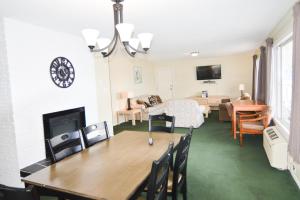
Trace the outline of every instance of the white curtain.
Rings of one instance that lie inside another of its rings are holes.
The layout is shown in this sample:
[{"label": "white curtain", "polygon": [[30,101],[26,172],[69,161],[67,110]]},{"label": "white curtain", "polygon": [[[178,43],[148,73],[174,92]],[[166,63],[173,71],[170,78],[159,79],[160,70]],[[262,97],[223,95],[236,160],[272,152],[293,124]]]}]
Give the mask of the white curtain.
[{"label": "white curtain", "polygon": [[268,38],[266,41],[266,104],[270,106],[271,106],[272,103],[271,103],[273,99],[273,95],[271,94],[272,86],[272,72],[274,69],[274,67],[272,71],[272,65],[273,64],[275,64],[272,62],[273,56],[273,40],[272,38]]},{"label": "white curtain", "polygon": [[290,131],[289,144],[289,152],[295,162],[300,163],[300,4],[299,2],[295,4],[294,9],[294,15],[293,38],[293,77],[292,98],[291,121]]},{"label": "white curtain", "polygon": [[277,111],[276,109],[278,105],[277,99],[278,93],[278,85],[279,87],[278,80],[277,62],[276,57],[277,53],[277,49],[272,47],[270,50],[271,52],[271,59],[269,60],[270,66],[268,64],[268,72],[269,76],[268,87],[268,94],[267,105],[269,105],[271,109],[270,111],[271,117],[275,117],[274,116]]}]

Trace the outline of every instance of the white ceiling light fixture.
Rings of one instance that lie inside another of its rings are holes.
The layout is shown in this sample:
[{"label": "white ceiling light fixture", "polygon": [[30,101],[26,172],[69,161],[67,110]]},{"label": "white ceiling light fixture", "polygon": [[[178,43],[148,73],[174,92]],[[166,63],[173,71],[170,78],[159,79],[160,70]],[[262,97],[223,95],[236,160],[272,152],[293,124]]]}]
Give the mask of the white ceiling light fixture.
[{"label": "white ceiling light fixture", "polygon": [[[138,38],[134,38],[132,37],[134,29],[134,25],[127,23],[123,23],[123,4],[120,3],[125,0],[111,0],[116,3],[113,4],[114,16],[114,23],[115,25],[114,36],[112,40],[105,38],[99,38],[98,40],[99,33],[97,30],[91,29],[85,29],[81,31],[91,52],[100,52],[104,57],[108,57],[114,50],[119,39],[122,43],[126,51],[130,56],[134,57],[137,52],[146,54],[150,48],[153,37],[153,33],[142,33],[138,34]],[[140,42],[143,50],[138,50]],[[97,43],[98,48],[95,48]]]},{"label": "white ceiling light fixture", "polygon": [[195,52],[191,52],[190,55],[193,57],[197,57],[199,54],[199,52],[197,51],[193,51]]}]

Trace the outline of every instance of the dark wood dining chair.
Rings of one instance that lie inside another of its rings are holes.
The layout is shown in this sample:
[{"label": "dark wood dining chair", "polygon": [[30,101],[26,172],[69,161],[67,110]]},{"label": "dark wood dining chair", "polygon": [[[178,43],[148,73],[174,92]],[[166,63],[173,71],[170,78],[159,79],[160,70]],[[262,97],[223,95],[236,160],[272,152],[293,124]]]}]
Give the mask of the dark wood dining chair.
[{"label": "dark wood dining chair", "polygon": [[39,199],[37,194],[33,186],[30,186],[26,188],[19,188],[11,187],[3,185],[0,184],[0,200],[37,200]]},{"label": "dark wood dining chair", "polygon": [[[173,151],[173,144],[170,144],[167,150],[161,157],[159,160],[153,161],[151,171],[148,180],[147,189],[146,200],[166,200],[167,198],[167,191],[168,181],[169,169],[172,157],[171,158]],[[139,196],[138,200],[142,200],[144,198],[140,197]]]},{"label": "dark wood dining chair", "polygon": [[80,129],[76,131],[61,134],[50,139],[45,140],[48,144],[50,151],[51,158],[54,163],[59,161],[65,158],[78,152],[82,151],[83,148],[82,145],[80,133]]},{"label": "dark wood dining chair", "polygon": [[105,120],[104,122],[93,124],[89,126],[82,128],[82,134],[85,145],[86,148],[90,147],[97,143],[107,139],[109,138],[109,132],[108,128],[107,123]]},{"label": "dark wood dining chair", "polygon": [[[165,114],[157,115],[149,115],[149,132],[163,132],[174,133],[175,123],[175,116],[169,116],[164,113]],[[167,123],[168,122],[172,124],[170,126],[154,125],[155,122],[163,122]]]},{"label": "dark wood dining chair", "polygon": [[174,166],[173,167],[169,174],[168,191],[168,195],[172,197],[172,200],[178,200],[178,195],[177,197],[178,192],[181,192],[184,200],[188,199],[187,198],[187,165],[189,149],[191,141],[193,129],[193,127],[190,127],[188,133],[184,136],[182,136],[178,145],[176,154]]}]

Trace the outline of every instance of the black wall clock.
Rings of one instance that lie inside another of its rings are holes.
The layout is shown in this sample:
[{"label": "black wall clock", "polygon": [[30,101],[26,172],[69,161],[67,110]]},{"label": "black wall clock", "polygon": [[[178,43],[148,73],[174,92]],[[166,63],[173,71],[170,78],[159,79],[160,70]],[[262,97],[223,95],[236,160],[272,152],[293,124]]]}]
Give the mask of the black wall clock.
[{"label": "black wall clock", "polygon": [[73,83],[75,78],[75,72],[74,68],[72,64],[67,58],[63,57],[56,57],[52,62],[50,66],[50,75],[52,79],[52,80],[57,86],[62,88],[66,88],[70,87]]}]

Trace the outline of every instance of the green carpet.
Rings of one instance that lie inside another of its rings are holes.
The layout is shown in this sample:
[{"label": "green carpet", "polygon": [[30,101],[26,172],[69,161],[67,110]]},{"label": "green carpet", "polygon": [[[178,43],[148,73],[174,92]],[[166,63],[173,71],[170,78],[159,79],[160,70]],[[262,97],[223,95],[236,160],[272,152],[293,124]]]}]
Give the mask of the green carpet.
[{"label": "green carpet", "polygon": [[[288,171],[280,171],[270,166],[262,145],[262,136],[246,136],[244,140],[244,147],[240,148],[238,141],[234,141],[230,135],[231,127],[230,123],[223,123],[218,121],[218,113],[214,112],[199,129],[194,129],[190,151],[188,165],[188,194],[189,200],[300,200],[300,191]],[[114,127],[115,134],[123,130],[148,130],[148,125],[147,121],[142,123],[138,122],[136,126],[132,126],[130,121]],[[188,129],[180,128],[176,128],[175,132],[185,133]]]}]

